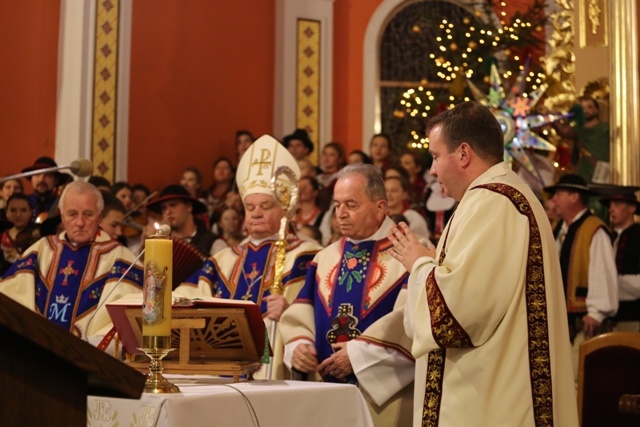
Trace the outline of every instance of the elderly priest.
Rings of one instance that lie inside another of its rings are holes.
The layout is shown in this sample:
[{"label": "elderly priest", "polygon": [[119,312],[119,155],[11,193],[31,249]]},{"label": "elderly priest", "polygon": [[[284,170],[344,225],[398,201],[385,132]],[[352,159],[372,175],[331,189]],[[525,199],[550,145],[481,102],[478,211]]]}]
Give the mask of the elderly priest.
[{"label": "elderly priest", "polygon": [[79,180],[68,185],[62,193],[59,204],[64,231],[58,235],[43,237],[24,252],[23,256],[7,271],[0,282],[0,292],[6,295],[65,329],[97,346],[112,328],[111,320],[105,308],[106,304],[127,294],[141,292],[143,271],[135,265],[120,281],[121,276],[134,261],[135,257],[130,251],[98,228],[103,208],[102,194],[92,185]]},{"label": "elderly priest", "polygon": [[[271,190],[272,177],[280,167],[289,167],[297,181],[300,175],[298,164],[284,146],[271,136],[266,135],[259,138],[241,158],[237,171],[236,180],[246,212],[245,225],[250,235],[237,246],[223,249],[208,260],[203,267],[177,289],[178,293],[191,297],[202,295],[236,299],[250,300],[260,305],[268,330],[273,331],[273,325],[296,296],[303,284],[308,265],[321,247],[314,242],[302,240],[289,227],[286,231],[286,249],[282,270],[283,295],[272,294],[270,288],[276,273],[279,233],[286,211]],[[278,330],[275,337],[271,336],[274,355],[272,361],[271,378],[280,379],[286,378],[282,360],[283,345]],[[288,177],[278,175],[277,185],[288,191],[294,190],[297,183],[290,181]],[[263,370],[256,377],[266,376]]]}]

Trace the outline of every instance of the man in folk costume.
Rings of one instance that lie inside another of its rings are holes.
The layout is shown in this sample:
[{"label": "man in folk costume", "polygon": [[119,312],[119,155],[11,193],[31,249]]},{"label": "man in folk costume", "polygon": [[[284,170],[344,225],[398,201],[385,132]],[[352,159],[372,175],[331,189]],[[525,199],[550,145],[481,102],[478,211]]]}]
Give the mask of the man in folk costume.
[{"label": "man in folk costume", "polygon": [[181,185],[177,184],[167,185],[160,193],[159,196],[147,204],[148,210],[162,216],[163,221],[171,227],[171,237],[174,239],[180,239],[188,243],[194,247],[202,254],[206,256],[212,254],[213,244],[217,237],[215,234],[206,228],[204,223],[197,216],[206,212],[206,205],[199,200],[191,196],[187,189]]},{"label": "man in folk costume", "polygon": [[[33,188],[33,193],[29,195],[29,202],[32,208],[32,215],[31,222],[41,222],[52,214],[57,200],[56,188],[64,178],[62,173],[55,171],[33,175],[29,179]],[[52,158],[44,156],[37,159],[32,166],[24,168],[21,172],[25,173],[48,168],[57,167],[57,163]]]},{"label": "man in folk costume", "polygon": [[[603,325],[603,321],[616,313],[618,306],[618,293],[615,262],[609,232],[605,223],[588,209],[589,197],[594,194],[587,185],[584,179],[577,175],[568,174],[562,176],[555,185],[543,189],[552,196],[552,201],[556,203],[556,210],[561,219],[554,230],[565,290],[571,340],[576,350],[580,342],[602,332],[606,332],[609,328]],[[577,374],[577,362],[573,369]]]},{"label": "man in folk costume", "polygon": [[634,221],[634,215],[640,214],[640,203],[634,194],[639,191],[640,187],[620,186],[612,186],[607,189],[607,195],[600,198],[600,202],[608,208],[613,232],[612,240],[615,256],[619,297],[619,307],[614,319],[616,323],[615,330],[622,331],[640,332],[640,224]]},{"label": "man in folk costume", "polygon": [[578,419],[574,381],[571,372],[571,354],[560,268],[552,231],[543,208],[532,191],[503,161],[503,135],[500,125],[489,109],[474,102],[465,102],[432,118],[428,126],[430,143],[429,150],[434,159],[430,172],[441,184],[446,194],[460,203],[444,230],[437,248],[423,246],[404,223],[393,230],[394,255],[410,272],[404,326],[413,341],[412,353],[416,360],[414,416],[414,426],[578,426]]},{"label": "man in folk costume", "polygon": [[117,283],[136,258],[127,248],[121,245],[98,227],[102,215],[103,201],[100,191],[88,183],[77,181],[68,185],[62,193],[59,204],[64,231],[60,234],[43,237],[30,247],[23,254],[5,274],[0,282],[0,292],[6,295],[58,325],[97,346],[102,342],[108,343],[113,325],[105,305],[130,293],[141,293],[143,270],[136,265]]},{"label": "man in folk costume", "polygon": [[281,331],[285,344],[285,364],[297,370],[331,382],[348,382],[358,384],[366,398],[375,426],[406,426],[411,424],[411,408],[414,361],[410,353],[411,342],[404,332],[402,316],[406,294],[405,286],[408,275],[403,266],[390,255],[391,245],[387,236],[394,224],[386,215],[387,207],[385,187],[380,171],[373,165],[349,165],[340,171],[334,190],[335,212],[343,238],[318,253],[310,266],[304,286],[297,298],[282,317]]},{"label": "man in folk costume", "polygon": [[[271,191],[271,179],[278,168],[284,166],[289,167],[297,179],[301,175],[296,161],[283,145],[269,135],[264,135],[254,142],[240,160],[236,176],[236,182],[244,204],[246,213],[245,223],[249,236],[237,246],[226,248],[207,260],[202,269],[194,274],[176,289],[177,293],[190,297],[205,296],[249,300],[260,305],[268,331],[273,331],[272,323],[278,321],[283,312],[295,297],[302,286],[308,265],[321,247],[314,242],[302,240],[289,228],[286,234],[286,251],[281,281],[283,286],[283,295],[272,294],[270,288],[274,279],[279,230],[287,212]],[[274,355],[272,359],[271,378],[280,379],[287,377],[282,361],[283,344],[277,332],[275,337],[271,337]],[[298,184],[280,175],[277,185],[289,192]],[[256,377],[264,377],[267,369],[263,368]]]}]

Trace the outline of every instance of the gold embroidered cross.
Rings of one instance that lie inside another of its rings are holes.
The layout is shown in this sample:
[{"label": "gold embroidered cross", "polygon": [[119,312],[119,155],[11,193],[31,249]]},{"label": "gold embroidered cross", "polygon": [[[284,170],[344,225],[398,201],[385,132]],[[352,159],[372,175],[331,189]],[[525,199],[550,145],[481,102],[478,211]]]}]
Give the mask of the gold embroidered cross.
[{"label": "gold embroidered cross", "polygon": [[245,281],[247,284],[247,289],[245,293],[240,299],[246,300],[250,300],[253,296],[252,289],[257,282],[261,281],[261,277],[262,277],[259,273],[257,269],[257,263],[253,262],[255,263],[251,263],[252,270],[248,275],[245,270],[243,273],[245,277]]},{"label": "gold embroidered cross", "polygon": [[64,279],[62,283],[62,286],[67,286],[68,284],[68,277],[73,274],[73,275],[77,276],[79,272],[79,270],[73,268],[72,266],[74,262],[73,260],[69,260],[67,266],[63,268],[60,269],[59,274],[63,274],[64,275]]},{"label": "gold embroidered cross", "polygon": [[268,169],[271,165],[272,161],[271,160],[271,152],[267,149],[261,149],[261,155],[259,160],[254,158],[251,164],[251,167],[258,166],[258,171],[256,175],[257,176],[263,175],[262,174],[263,169]]}]

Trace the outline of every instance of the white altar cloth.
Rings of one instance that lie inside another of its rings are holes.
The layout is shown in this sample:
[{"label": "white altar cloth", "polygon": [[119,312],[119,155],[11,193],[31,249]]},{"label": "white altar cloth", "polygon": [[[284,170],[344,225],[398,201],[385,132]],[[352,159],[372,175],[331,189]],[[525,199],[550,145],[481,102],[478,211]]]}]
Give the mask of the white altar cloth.
[{"label": "white altar cloth", "polygon": [[293,426],[316,427],[373,427],[365,400],[357,387],[345,384],[289,381],[259,381],[232,383],[219,377],[172,375],[165,376],[182,390],[179,394],[144,394],[139,400],[88,396],[87,427],[110,427],[115,425],[141,427],[282,427]]}]

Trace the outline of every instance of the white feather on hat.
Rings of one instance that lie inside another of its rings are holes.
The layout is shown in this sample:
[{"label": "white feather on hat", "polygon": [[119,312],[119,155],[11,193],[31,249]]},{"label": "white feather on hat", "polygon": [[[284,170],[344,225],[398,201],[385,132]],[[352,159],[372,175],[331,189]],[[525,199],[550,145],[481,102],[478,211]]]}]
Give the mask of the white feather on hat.
[{"label": "white feather on hat", "polygon": [[[295,176],[297,181],[300,177],[301,173],[296,160],[282,144],[276,139],[269,135],[263,135],[254,142],[241,158],[236,173],[236,181],[239,192],[243,201],[248,195],[257,193],[273,195],[271,187],[271,179],[276,170],[281,166],[285,166],[291,169]],[[288,186],[292,185],[291,181],[282,173],[278,178],[278,186]],[[297,185],[297,182],[292,184]]]}]

